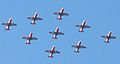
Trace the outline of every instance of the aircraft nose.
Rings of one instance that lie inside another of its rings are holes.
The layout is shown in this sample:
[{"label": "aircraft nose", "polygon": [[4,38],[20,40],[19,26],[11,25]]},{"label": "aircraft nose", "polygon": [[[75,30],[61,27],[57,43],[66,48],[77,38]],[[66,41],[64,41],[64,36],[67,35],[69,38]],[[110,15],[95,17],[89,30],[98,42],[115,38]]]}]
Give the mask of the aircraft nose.
[{"label": "aircraft nose", "polygon": [[63,7],[60,9],[65,9]]},{"label": "aircraft nose", "polygon": [[55,47],[55,45],[52,46]]}]

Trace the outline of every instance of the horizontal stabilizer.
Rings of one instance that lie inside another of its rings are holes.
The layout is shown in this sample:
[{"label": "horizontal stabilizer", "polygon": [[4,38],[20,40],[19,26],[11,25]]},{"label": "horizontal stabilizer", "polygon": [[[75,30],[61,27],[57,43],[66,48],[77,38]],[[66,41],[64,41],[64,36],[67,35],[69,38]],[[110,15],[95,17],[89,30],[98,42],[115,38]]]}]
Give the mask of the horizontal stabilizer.
[{"label": "horizontal stabilizer", "polygon": [[7,30],[11,30],[8,28],[4,29]]},{"label": "horizontal stabilizer", "polygon": [[62,18],[57,18],[58,20],[62,20]]},{"label": "horizontal stabilizer", "polygon": [[57,37],[52,37],[52,39],[57,39]]},{"label": "horizontal stabilizer", "polygon": [[53,56],[49,56],[47,57],[53,58]]},{"label": "horizontal stabilizer", "polygon": [[79,51],[75,51],[73,52],[79,53]]}]

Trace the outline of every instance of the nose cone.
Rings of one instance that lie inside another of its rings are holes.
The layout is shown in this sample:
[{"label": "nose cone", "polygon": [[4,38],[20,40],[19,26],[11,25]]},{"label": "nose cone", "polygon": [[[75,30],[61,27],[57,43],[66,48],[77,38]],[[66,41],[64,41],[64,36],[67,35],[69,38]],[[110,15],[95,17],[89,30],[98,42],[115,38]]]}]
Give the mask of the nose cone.
[{"label": "nose cone", "polygon": [[109,33],[111,36],[112,32],[113,31],[109,31],[108,35]]},{"label": "nose cone", "polygon": [[59,27],[56,27],[56,29],[59,29]]},{"label": "nose cone", "polygon": [[31,31],[29,35],[31,37],[33,33]]},{"label": "nose cone", "polygon": [[86,23],[86,20],[83,20],[83,23]]},{"label": "nose cone", "polygon": [[10,22],[14,19],[10,18],[9,21]]},{"label": "nose cone", "polygon": [[63,6],[61,9],[64,10]]}]

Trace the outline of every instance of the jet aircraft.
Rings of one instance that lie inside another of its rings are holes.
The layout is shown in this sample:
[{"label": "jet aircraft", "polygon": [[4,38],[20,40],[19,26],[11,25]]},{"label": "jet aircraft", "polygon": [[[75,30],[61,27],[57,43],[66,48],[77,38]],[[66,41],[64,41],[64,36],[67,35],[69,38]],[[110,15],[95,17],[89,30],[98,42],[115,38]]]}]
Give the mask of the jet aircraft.
[{"label": "jet aircraft", "polygon": [[54,14],[58,15],[57,19],[60,20],[62,20],[62,16],[68,16],[69,14],[64,12],[64,8],[61,8],[59,12],[54,12]]},{"label": "jet aircraft", "polygon": [[75,26],[80,28],[79,31],[80,32],[84,32],[83,29],[86,28],[92,28],[90,26],[86,25],[86,20],[84,20],[81,25],[77,25]]},{"label": "jet aircraft", "polygon": [[10,30],[10,26],[16,26],[18,24],[12,23],[13,19],[11,17],[7,23],[2,23],[2,25],[6,26],[5,30]]},{"label": "jet aircraft", "polygon": [[54,44],[51,50],[46,50],[44,51],[49,53],[51,54],[47,57],[53,58],[53,54],[56,53],[60,53],[60,52],[55,50],[55,46]]},{"label": "jet aircraft", "polygon": [[32,20],[31,24],[37,24],[35,23],[37,19],[38,20],[44,20],[42,18],[38,17],[38,12],[35,12],[34,16],[30,17],[28,17],[26,18]]},{"label": "jet aircraft", "polygon": [[74,52],[79,52],[79,49],[82,48],[86,48],[86,46],[83,46],[81,42],[80,40],[76,45],[74,45],[70,46],[76,48]]}]

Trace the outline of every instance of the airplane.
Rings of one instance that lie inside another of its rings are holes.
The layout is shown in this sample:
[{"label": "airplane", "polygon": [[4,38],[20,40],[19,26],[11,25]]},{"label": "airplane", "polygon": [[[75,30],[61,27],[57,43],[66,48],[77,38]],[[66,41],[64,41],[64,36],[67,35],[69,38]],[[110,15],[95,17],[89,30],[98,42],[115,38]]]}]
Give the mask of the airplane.
[{"label": "airplane", "polygon": [[76,27],[80,27],[79,32],[84,32],[83,29],[86,28],[92,28],[90,26],[86,25],[86,20],[83,20],[82,24],[80,25],[76,25]]},{"label": "airplane", "polygon": [[5,30],[10,30],[10,26],[16,26],[18,24],[12,23],[13,19],[11,17],[7,23],[2,23],[2,25],[6,26]]},{"label": "airplane", "polygon": [[75,45],[70,46],[76,48],[74,52],[77,52],[78,53],[80,48],[86,48],[86,46],[84,46],[80,43],[82,42],[80,41]]},{"label": "airplane", "polygon": [[64,33],[60,32],[59,31],[59,27],[56,27],[55,31],[51,32],[48,33],[52,34],[53,34],[52,40],[53,39],[57,39],[57,35],[64,35]]},{"label": "airplane", "polygon": [[112,32],[110,30],[106,36],[100,36],[106,39],[105,40],[104,42],[107,43],[109,43],[109,39],[116,39],[116,37],[115,36],[111,36],[112,34]]},{"label": "airplane", "polygon": [[62,16],[68,16],[69,14],[68,13],[64,13],[64,8],[61,8],[59,12],[54,12],[54,14],[59,15],[57,18],[58,20],[62,20]]},{"label": "airplane", "polygon": [[44,20],[42,18],[38,17],[38,12],[35,12],[34,16],[30,17],[28,17],[26,18],[32,20],[31,24],[37,24],[35,23],[37,19],[38,20]]},{"label": "airplane", "polygon": [[47,57],[53,58],[53,54],[56,53],[57,53],[57,54],[61,52],[55,50],[55,45],[53,45],[51,49],[52,50],[46,50],[44,51],[49,53],[51,54]]},{"label": "airplane", "polygon": [[26,44],[31,44],[30,41],[33,40],[37,40],[37,38],[35,37],[33,37],[33,33],[30,33],[29,36],[27,36],[22,38],[27,40]]}]

